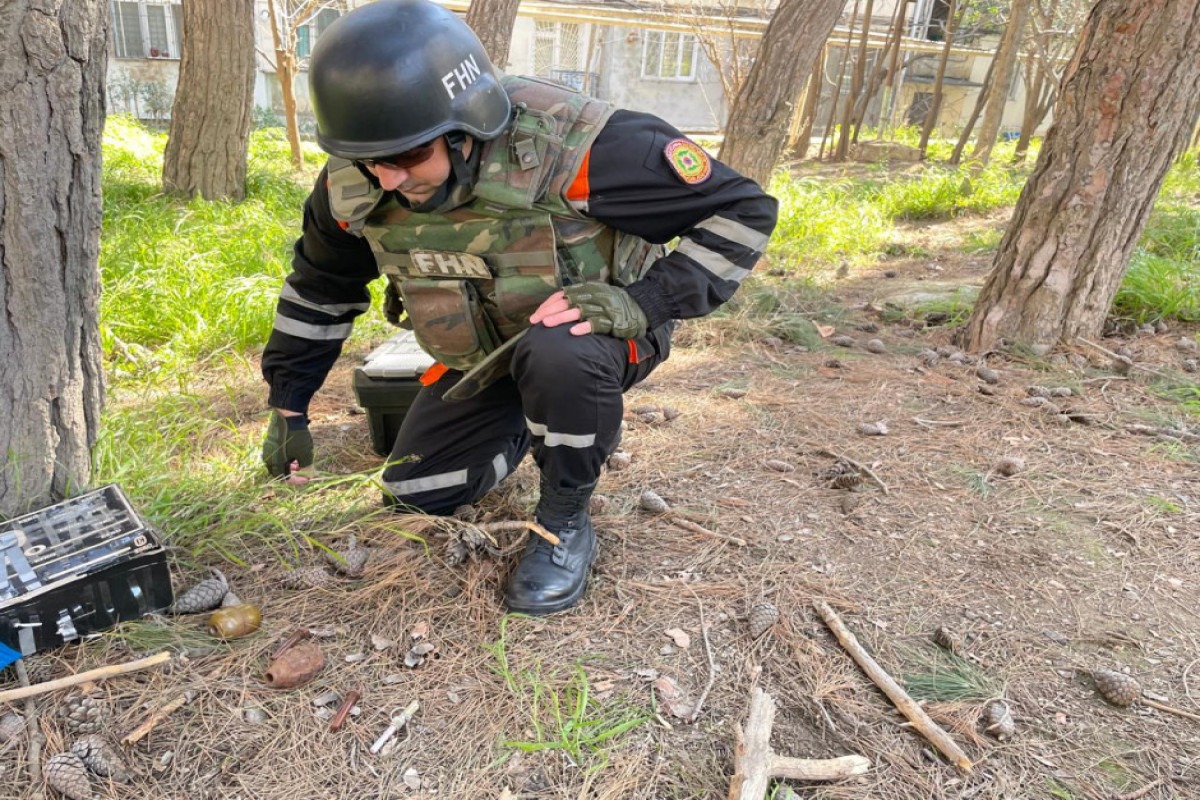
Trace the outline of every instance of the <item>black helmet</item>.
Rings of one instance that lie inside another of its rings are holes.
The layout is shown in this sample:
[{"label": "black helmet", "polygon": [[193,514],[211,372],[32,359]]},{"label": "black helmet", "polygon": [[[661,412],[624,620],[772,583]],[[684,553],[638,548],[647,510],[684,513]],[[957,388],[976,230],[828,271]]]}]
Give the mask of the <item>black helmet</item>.
[{"label": "black helmet", "polygon": [[427,0],[377,0],[344,14],[323,33],[312,51],[309,67],[310,97],[317,124],[317,141],[326,152],[349,159],[380,157],[404,151],[455,130],[485,141],[496,137],[504,129],[510,114],[510,101],[480,41],[469,27],[450,11]]}]

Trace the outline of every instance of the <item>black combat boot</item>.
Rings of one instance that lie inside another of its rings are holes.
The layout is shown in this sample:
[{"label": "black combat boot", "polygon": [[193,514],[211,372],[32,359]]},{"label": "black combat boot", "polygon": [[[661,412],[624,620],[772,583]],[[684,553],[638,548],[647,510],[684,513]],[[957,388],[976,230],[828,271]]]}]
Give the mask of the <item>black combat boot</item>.
[{"label": "black combat boot", "polygon": [[567,609],[575,605],[583,595],[590,566],[597,554],[596,537],[587,507],[596,484],[568,490],[549,487],[543,479],[540,499],[535,516],[538,522],[560,539],[559,545],[552,545],[541,536],[531,533],[521,560],[510,576],[507,589],[506,604],[511,611],[533,615],[544,615]]}]

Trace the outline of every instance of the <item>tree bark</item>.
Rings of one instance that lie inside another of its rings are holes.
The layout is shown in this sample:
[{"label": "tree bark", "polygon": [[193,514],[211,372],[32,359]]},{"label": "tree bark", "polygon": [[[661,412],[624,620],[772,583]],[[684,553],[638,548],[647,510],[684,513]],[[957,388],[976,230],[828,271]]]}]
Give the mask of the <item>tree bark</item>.
[{"label": "tree bark", "polygon": [[971,134],[987,101],[990,92],[994,84],[993,78],[996,67],[996,60],[993,58],[986,73],[971,114],[959,138],[948,162],[951,165],[956,166],[960,164],[963,151],[970,139]]},{"label": "tree bark", "polygon": [[823,47],[814,62],[805,97],[802,113],[802,123],[799,136],[793,147],[796,160],[804,160],[811,145],[811,138],[822,92],[824,79],[824,66],[827,49]]},{"label": "tree bark", "polygon": [[98,251],[101,220],[100,168],[109,18],[108,4],[99,0],[72,0],[51,4],[29,0],[5,0],[0,16],[0,192],[0,518],[62,499],[90,481],[90,450],[95,441],[104,394],[99,327]]},{"label": "tree bark", "polygon": [[466,24],[476,33],[490,58],[496,67],[503,70],[507,65],[513,29],[517,15],[520,0],[471,0],[465,19]]},{"label": "tree bark", "polygon": [[992,87],[971,159],[981,166],[987,164],[1000,129],[1007,101],[1014,68],[1016,64],[1023,32],[1028,15],[1030,0],[1013,0],[1009,20],[995,57],[996,68],[994,72]]},{"label": "tree bark", "polygon": [[828,37],[842,10],[842,0],[782,0],[774,13],[761,41],[756,59],[732,106],[720,158],[732,167],[763,185],[768,185],[773,170],[785,148],[789,124],[794,112],[793,105],[801,92],[817,53]]},{"label": "tree bark", "polygon": [[861,99],[860,107],[856,108],[853,118],[853,142],[857,143],[871,102],[884,80],[886,71],[885,62],[894,61],[890,54],[899,50],[902,31],[902,22],[906,7],[907,1],[897,3],[883,50],[876,57],[864,96]]},{"label": "tree bark", "polygon": [[940,115],[941,105],[944,93],[944,83],[949,59],[963,14],[956,7],[956,0],[949,0],[948,21],[944,36],[944,47],[941,53],[934,83],[930,108],[924,122],[919,146],[923,159],[927,152],[929,139]]},{"label": "tree bark", "polygon": [[859,100],[862,93],[866,74],[866,64],[874,5],[874,0],[868,0],[864,10],[861,38],[851,79],[851,85],[847,101],[842,112],[838,142],[833,160],[839,162],[844,162],[848,156],[851,133],[851,125],[856,104]]},{"label": "tree bark", "polygon": [[1051,344],[1098,336],[1171,162],[1185,148],[1200,110],[1200,0],[1099,0],[1091,13],[1060,92],[1055,117],[1036,166],[1022,194],[964,335],[964,345],[974,350],[989,348],[1002,338],[1034,344]]},{"label": "tree bark", "polygon": [[227,199],[240,200],[244,197],[254,80],[254,5],[241,0],[189,0],[183,3],[184,36],[179,81],[173,105],[169,136],[164,155],[163,190],[193,196],[198,194],[207,200]]}]

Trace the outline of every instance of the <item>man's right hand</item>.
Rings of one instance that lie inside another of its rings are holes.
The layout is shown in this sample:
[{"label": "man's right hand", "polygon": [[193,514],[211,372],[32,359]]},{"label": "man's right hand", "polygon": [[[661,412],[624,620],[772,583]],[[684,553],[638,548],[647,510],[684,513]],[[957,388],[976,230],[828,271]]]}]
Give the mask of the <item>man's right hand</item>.
[{"label": "man's right hand", "polygon": [[311,434],[308,429],[307,418],[305,414],[286,415],[277,409],[273,409],[271,415],[263,445],[263,460],[270,474],[276,477],[289,477],[293,471],[291,466],[294,461],[297,465],[297,470],[312,466],[314,448]]}]

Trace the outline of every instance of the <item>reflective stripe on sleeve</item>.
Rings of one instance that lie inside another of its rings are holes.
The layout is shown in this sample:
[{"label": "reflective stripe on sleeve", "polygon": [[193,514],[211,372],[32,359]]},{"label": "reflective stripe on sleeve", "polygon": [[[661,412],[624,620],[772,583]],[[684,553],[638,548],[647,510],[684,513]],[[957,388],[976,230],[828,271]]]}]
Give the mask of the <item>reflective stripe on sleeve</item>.
[{"label": "reflective stripe on sleeve", "polygon": [[350,311],[366,311],[371,307],[368,302],[359,303],[321,304],[310,301],[304,298],[289,284],[285,282],[281,293],[280,298],[302,307],[332,316],[340,316]]},{"label": "reflective stripe on sleeve", "polygon": [[568,434],[549,431],[546,425],[526,419],[527,426],[532,434],[543,438],[545,446],[565,446],[575,448],[585,448],[595,446],[596,434]]},{"label": "reflective stripe on sleeve", "polygon": [[750,270],[742,268],[715,252],[693,241],[685,236],[674,252],[680,253],[690,258],[719,278],[740,283],[750,274]]},{"label": "reflective stripe on sleeve", "polygon": [[715,216],[707,219],[698,224],[695,228],[707,230],[730,241],[741,245],[756,252],[761,253],[765,248],[769,239],[768,235],[735,221],[723,217]]},{"label": "reflective stripe on sleeve", "polygon": [[280,332],[300,338],[321,341],[344,340],[350,336],[353,328],[353,322],[326,326],[307,323],[285,317],[277,313],[275,319],[274,328]]}]

